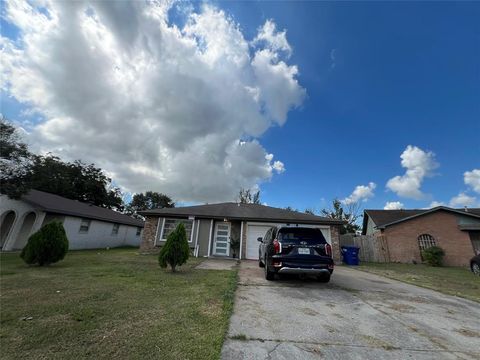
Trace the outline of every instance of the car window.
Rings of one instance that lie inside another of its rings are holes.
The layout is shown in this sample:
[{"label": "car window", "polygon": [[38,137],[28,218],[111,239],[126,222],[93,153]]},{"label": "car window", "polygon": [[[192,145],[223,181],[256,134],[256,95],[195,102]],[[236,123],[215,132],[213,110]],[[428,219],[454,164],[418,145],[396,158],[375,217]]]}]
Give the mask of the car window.
[{"label": "car window", "polygon": [[270,241],[271,229],[269,229],[265,235],[264,240],[265,243],[268,243]]},{"label": "car window", "polygon": [[302,241],[306,241],[313,240],[327,243],[320,229],[316,228],[283,228],[279,230],[278,238],[279,240]]},{"label": "car window", "polygon": [[272,228],[272,239],[276,239],[277,235],[277,228]]}]

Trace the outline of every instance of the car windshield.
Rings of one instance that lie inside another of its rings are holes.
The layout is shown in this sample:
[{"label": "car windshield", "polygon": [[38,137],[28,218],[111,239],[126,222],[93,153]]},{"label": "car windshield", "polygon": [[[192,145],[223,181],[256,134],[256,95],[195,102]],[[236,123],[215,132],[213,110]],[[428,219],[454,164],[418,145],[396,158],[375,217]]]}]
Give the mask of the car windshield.
[{"label": "car windshield", "polygon": [[296,240],[311,241],[313,240],[322,242],[326,242],[326,241],[320,229],[316,228],[284,228],[279,230],[278,239],[281,240],[291,240],[295,241]]}]

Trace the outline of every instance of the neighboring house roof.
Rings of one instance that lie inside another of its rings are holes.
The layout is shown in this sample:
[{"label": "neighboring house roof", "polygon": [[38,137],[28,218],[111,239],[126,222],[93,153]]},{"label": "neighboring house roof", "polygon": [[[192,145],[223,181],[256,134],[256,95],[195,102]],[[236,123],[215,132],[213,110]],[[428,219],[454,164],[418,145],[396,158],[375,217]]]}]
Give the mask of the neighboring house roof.
[{"label": "neighboring house roof", "polygon": [[112,210],[96,206],[49,193],[36,190],[32,190],[21,199],[47,212],[58,214],[73,216],[110,222],[140,227],[143,227],[143,221],[131,217]]},{"label": "neighboring house roof", "polygon": [[174,208],[166,208],[143,211],[138,213],[145,216],[170,216],[177,217],[194,216],[198,218],[213,218],[224,219],[222,218],[249,221],[281,222],[290,223],[321,224],[343,224],[343,221],[308,214],[294,211],[271,207],[258,204],[247,204],[229,202],[225,203],[211,204]]},{"label": "neighboring house roof", "polygon": [[385,227],[405,221],[437,211],[442,210],[469,216],[480,219],[480,208],[457,209],[444,206],[440,206],[429,209],[394,210],[371,210],[373,209],[364,210],[363,231],[365,235],[368,218],[369,218],[374,222],[376,229],[384,229]]}]

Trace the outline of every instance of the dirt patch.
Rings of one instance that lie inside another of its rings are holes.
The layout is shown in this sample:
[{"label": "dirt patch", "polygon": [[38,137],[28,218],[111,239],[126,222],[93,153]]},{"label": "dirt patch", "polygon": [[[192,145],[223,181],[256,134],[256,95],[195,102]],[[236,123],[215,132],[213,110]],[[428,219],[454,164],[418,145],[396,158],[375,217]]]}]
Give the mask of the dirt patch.
[{"label": "dirt patch", "polygon": [[361,336],[366,343],[371,346],[376,347],[380,347],[386,350],[391,350],[398,349],[389,343],[383,340],[374,337],[369,335],[361,335]]},{"label": "dirt patch", "polygon": [[404,304],[394,303],[387,306],[391,309],[400,312],[412,312],[415,308],[412,306]]},{"label": "dirt patch", "polygon": [[305,314],[311,316],[315,316],[319,314],[318,312],[312,309],[308,308],[301,308],[300,310]]},{"label": "dirt patch", "polygon": [[455,330],[455,331],[467,337],[471,337],[480,338],[480,333],[476,331],[475,331],[468,329],[462,328]]}]

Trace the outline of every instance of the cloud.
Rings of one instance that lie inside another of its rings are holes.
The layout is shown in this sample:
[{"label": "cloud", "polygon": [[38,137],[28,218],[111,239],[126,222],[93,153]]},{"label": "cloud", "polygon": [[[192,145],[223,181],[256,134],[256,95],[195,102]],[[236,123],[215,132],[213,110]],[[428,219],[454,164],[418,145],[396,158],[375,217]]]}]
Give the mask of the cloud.
[{"label": "cloud", "polygon": [[6,2],[5,19],[19,28],[20,37],[16,42],[2,36],[2,90],[44,119],[30,129],[30,141],[36,151],[51,151],[67,160],[79,158],[102,167],[126,190],[134,192],[153,190],[167,193],[177,201],[212,202],[232,199],[241,187],[249,188],[285,171],[285,165],[268,153],[257,139],[271,126],[284,124],[290,110],[302,104],[306,93],[297,80],[298,68],[286,62],[291,51],[284,32],[277,32],[274,21],[268,20],[260,29],[254,45],[244,37],[239,25],[223,11],[211,5],[203,5],[198,12],[192,12],[192,7],[183,7],[184,27],[174,24],[169,20],[170,2],[123,2],[121,7],[114,2],[47,2],[44,7],[37,7],[27,2]]},{"label": "cloud", "polygon": [[480,193],[480,169],[474,169],[471,171],[466,171],[464,174],[464,182],[465,184],[470,186],[475,192]]},{"label": "cloud", "polygon": [[432,208],[440,206],[445,206],[447,205],[443,202],[439,201],[432,201],[429,206],[428,208]]},{"label": "cloud", "polygon": [[398,201],[394,201],[392,202],[386,202],[385,207],[384,205],[384,210],[395,210],[404,209],[404,204]]},{"label": "cloud", "polygon": [[476,197],[470,196],[467,194],[463,192],[461,192],[450,200],[449,205],[451,207],[462,207],[466,206],[468,207],[475,206],[475,205],[477,201]]},{"label": "cloud", "polygon": [[355,203],[362,201],[366,201],[370,198],[374,196],[374,189],[376,188],[376,184],[372,182],[371,182],[367,185],[369,186],[361,185],[356,186],[352,194],[345,198],[346,199],[341,200],[341,202],[347,205]]},{"label": "cloud", "polygon": [[415,146],[409,145],[407,147],[401,155],[401,164],[406,170],[405,174],[401,176],[396,176],[388,180],[386,187],[400,196],[408,198],[419,199],[423,198],[424,196],[420,189],[424,178],[432,175],[433,170],[438,167],[438,165],[435,160],[435,154],[432,152],[427,152]]},{"label": "cloud", "polygon": [[271,51],[276,52],[280,50],[285,52],[290,57],[292,50],[290,45],[287,40],[286,35],[286,29],[281,32],[276,30],[276,24],[271,19],[266,21],[264,25],[258,29],[258,33],[252,43],[254,45],[261,43],[265,43]]}]

